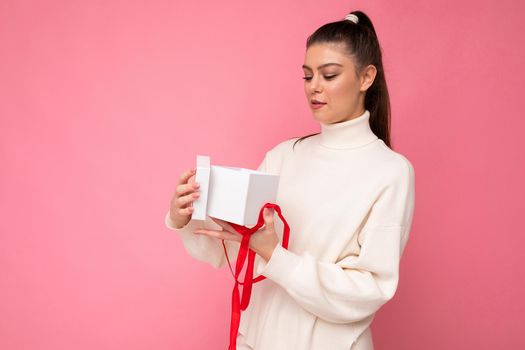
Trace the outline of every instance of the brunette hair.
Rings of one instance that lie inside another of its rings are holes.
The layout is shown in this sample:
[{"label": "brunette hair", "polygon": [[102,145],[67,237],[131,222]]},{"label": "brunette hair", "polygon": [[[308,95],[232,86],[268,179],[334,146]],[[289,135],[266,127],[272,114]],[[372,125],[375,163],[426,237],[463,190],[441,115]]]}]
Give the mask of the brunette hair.
[{"label": "brunette hair", "polygon": [[[374,65],[377,70],[376,76],[372,85],[367,89],[365,97],[365,109],[369,110],[370,114],[369,120],[371,129],[378,138],[382,139],[387,146],[391,148],[390,139],[390,100],[383,67],[381,50],[375,30],[369,17],[363,11],[353,11],[349,13],[357,16],[358,22],[356,23],[346,18],[342,20],[325,24],[319,28],[307,38],[306,49],[308,49],[311,45],[321,43],[327,43],[344,44],[345,50],[349,55],[353,56],[357,74],[365,67],[370,64]],[[293,147],[298,142],[308,137],[320,134],[319,133],[303,136],[295,141]]]}]

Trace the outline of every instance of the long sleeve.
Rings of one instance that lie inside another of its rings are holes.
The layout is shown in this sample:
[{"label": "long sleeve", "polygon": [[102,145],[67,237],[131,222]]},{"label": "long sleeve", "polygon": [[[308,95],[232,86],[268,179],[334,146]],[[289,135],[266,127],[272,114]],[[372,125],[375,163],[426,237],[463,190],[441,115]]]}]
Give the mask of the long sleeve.
[{"label": "long sleeve", "polygon": [[[227,264],[227,260],[224,252],[224,248],[220,239],[203,235],[194,234],[193,231],[198,228],[203,228],[214,230],[222,230],[221,226],[217,224],[208,217],[204,220],[191,220],[182,228],[176,228],[170,218],[169,209],[165,217],[165,223],[166,227],[177,232],[182,239],[185,248],[189,255],[198,260],[208,263],[216,268],[221,268]],[[230,262],[234,267],[240,246],[239,242],[224,240]],[[257,170],[262,172],[266,172],[267,153]]]},{"label": "long sleeve", "polygon": [[[359,232],[358,238],[361,248],[359,255],[348,255],[333,263],[319,261],[306,250],[301,256],[283,248],[279,243],[268,262],[262,261],[256,271],[272,280],[279,285],[299,304],[308,311],[323,319],[333,323],[349,323],[359,321],[373,314],[384,304],[394,296],[398,283],[400,259],[407,240],[412,220],[415,197],[413,166],[406,160],[401,167],[396,167],[396,174],[378,197],[369,212],[366,221]],[[319,233],[323,235],[329,235],[329,233]]]}]

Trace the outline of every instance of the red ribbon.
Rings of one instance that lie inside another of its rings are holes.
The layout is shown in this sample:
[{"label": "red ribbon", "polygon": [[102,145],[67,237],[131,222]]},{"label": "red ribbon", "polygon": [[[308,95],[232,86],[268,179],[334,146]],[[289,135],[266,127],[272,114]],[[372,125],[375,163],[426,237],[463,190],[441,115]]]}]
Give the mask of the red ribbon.
[{"label": "red ribbon", "polygon": [[[260,210],[258,221],[254,227],[249,228],[232,223],[229,224],[239,233],[243,236],[239,250],[236,263],[236,269],[235,273],[233,272],[225,245],[223,240],[222,242],[229,266],[235,281],[232,297],[231,323],[230,328],[230,341],[229,350],[236,350],[236,341],[240,322],[241,310],[245,310],[249,303],[251,295],[252,284],[265,279],[266,277],[262,275],[253,280],[253,273],[255,254],[253,250],[249,248],[249,241],[251,234],[257,231],[264,223],[263,212],[264,208],[272,208],[276,210],[280,218],[284,224],[282,246],[287,249],[288,245],[290,228],[283,216],[280,207],[276,204],[270,203],[266,203]],[[248,253],[248,263],[245,275],[244,283],[239,281],[238,278],[243,267]],[[238,285],[243,284],[243,292],[241,301]]]}]

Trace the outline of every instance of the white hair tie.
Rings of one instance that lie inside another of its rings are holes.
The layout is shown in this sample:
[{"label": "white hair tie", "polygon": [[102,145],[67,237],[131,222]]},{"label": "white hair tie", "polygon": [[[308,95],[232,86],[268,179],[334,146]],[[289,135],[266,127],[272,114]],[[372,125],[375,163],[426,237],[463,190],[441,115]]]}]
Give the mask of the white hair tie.
[{"label": "white hair tie", "polygon": [[357,24],[359,20],[359,18],[354,14],[350,14],[346,15],[345,19],[353,22]]}]

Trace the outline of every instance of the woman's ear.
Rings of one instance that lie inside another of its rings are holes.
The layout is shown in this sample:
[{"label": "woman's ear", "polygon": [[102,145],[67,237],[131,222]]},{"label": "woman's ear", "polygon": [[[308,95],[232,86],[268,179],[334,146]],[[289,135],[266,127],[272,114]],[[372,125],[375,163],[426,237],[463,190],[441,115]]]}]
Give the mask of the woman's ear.
[{"label": "woman's ear", "polygon": [[361,86],[360,91],[366,91],[373,83],[375,79],[377,72],[377,68],[373,65],[369,65],[363,69],[361,76]]}]

